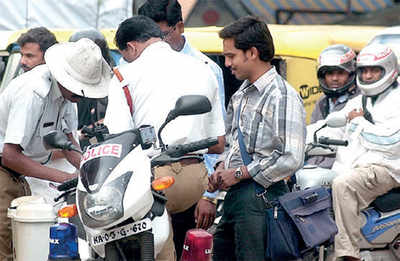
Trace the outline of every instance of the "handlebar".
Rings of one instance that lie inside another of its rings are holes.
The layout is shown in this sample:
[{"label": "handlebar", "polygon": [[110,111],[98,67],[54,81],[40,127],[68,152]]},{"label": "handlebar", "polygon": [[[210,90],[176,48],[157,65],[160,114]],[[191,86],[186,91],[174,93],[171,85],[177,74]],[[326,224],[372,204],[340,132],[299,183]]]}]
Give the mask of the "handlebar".
[{"label": "handlebar", "polygon": [[193,152],[200,150],[205,149],[211,146],[218,144],[218,139],[216,138],[209,138],[201,140],[194,142],[185,144],[172,146],[168,146],[168,147],[165,153],[172,157],[180,157],[188,153]]},{"label": "handlebar", "polygon": [[110,133],[106,125],[102,124],[94,124],[94,126],[92,127],[84,126],[81,131],[83,135],[84,133],[89,139],[95,137],[99,142],[104,141],[104,136],[105,136]]},{"label": "handlebar", "polygon": [[[207,148],[219,143],[217,138],[208,138],[194,142],[185,144],[172,146],[169,146],[167,150],[159,155],[152,159],[152,166],[168,164],[172,162],[176,162],[185,157],[185,154]],[[76,187],[78,183],[78,178],[74,178],[67,181],[57,186],[57,191],[66,191]]]},{"label": "handlebar", "polygon": [[65,182],[64,182],[58,186],[57,185],[57,190],[60,191],[66,191],[68,190],[76,187],[78,183],[78,178],[74,178],[69,180]]},{"label": "handlebar", "polygon": [[320,137],[318,140],[319,143],[327,145],[333,145],[342,146],[346,146],[348,145],[348,141],[344,140],[331,139],[327,137]]},{"label": "handlebar", "polygon": [[168,146],[167,150],[152,158],[151,163],[151,167],[157,166],[161,166],[175,162],[179,161],[186,158],[196,158],[200,160],[203,159],[201,155],[186,155],[189,153],[204,149],[219,143],[217,138],[208,138],[194,142],[180,145]]}]

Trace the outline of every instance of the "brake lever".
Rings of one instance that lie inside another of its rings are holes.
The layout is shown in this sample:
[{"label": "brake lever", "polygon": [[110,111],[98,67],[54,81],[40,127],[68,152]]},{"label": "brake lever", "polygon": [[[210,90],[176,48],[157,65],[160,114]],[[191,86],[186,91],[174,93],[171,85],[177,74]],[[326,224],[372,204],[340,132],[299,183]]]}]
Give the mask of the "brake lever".
[{"label": "brake lever", "polygon": [[312,144],[308,144],[305,153],[305,160],[307,160],[316,155],[310,155],[310,151],[311,153],[314,149],[319,148],[326,149],[330,151],[330,152],[334,152],[336,150],[328,145],[317,143],[310,143]]},{"label": "brake lever", "polygon": [[328,149],[333,152],[334,150],[335,149],[330,146],[325,144],[319,144],[320,147],[326,149]]},{"label": "brake lever", "polygon": [[313,143],[309,144],[310,148],[306,151],[310,151],[314,149],[319,147],[325,149],[329,149],[331,151],[335,151],[333,150],[335,149],[330,146],[325,144],[317,143]]},{"label": "brake lever", "polygon": [[54,198],[54,202],[57,202],[61,199],[67,196],[71,193],[74,193],[75,189],[76,188],[72,189],[66,191],[58,196],[59,197]]}]

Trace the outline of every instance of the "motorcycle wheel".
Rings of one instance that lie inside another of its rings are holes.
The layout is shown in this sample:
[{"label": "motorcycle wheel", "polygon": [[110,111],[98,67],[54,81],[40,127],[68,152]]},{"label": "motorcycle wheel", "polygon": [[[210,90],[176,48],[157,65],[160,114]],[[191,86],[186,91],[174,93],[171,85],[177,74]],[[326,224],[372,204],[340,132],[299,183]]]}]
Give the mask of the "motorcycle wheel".
[{"label": "motorcycle wheel", "polygon": [[105,252],[106,258],[98,260],[101,261],[154,261],[154,237],[151,231],[146,231],[138,235],[133,236],[124,240],[109,243],[105,245]]},{"label": "motorcycle wheel", "polygon": [[141,260],[144,261],[154,261],[154,238],[153,233],[149,231],[144,231],[146,232],[141,233],[139,239],[140,244],[141,248]]},{"label": "motorcycle wheel", "polygon": [[118,247],[116,242],[112,242],[110,243],[105,245],[105,257],[104,261],[119,261],[124,259],[120,256],[120,255]]}]

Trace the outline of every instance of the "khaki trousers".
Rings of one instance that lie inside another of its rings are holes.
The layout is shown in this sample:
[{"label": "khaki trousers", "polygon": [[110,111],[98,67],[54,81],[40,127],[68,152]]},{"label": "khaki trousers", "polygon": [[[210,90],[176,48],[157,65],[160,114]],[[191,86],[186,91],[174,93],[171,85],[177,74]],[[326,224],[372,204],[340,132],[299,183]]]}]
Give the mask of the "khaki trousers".
[{"label": "khaki trousers", "polygon": [[8,207],[10,206],[11,201],[18,197],[31,195],[30,189],[28,184],[23,176],[17,177],[12,175],[4,168],[0,167],[0,261],[12,261],[12,241],[11,220],[7,216]]},{"label": "khaki trousers", "polygon": [[160,252],[157,256],[156,259],[156,261],[176,261],[177,259],[176,252],[173,239],[173,232],[172,227],[171,218],[169,215],[169,220],[170,232],[166,242],[165,243],[162,250]]},{"label": "khaki trousers", "polygon": [[186,210],[198,202],[201,197],[207,188],[208,182],[208,174],[204,163],[196,163],[183,166],[179,162],[156,168],[154,171],[156,178],[167,176],[173,176],[176,182],[169,188],[164,191],[168,200],[166,206],[169,213],[172,214],[178,213]]},{"label": "khaki trousers", "polygon": [[[164,166],[155,168],[154,173],[156,178],[167,176],[173,176],[176,182],[169,188],[164,191],[168,200],[166,206],[168,212],[172,214],[181,212],[186,210],[197,203],[207,188],[208,182],[208,173],[204,163],[198,163],[186,165],[183,165],[179,162]],[[164,247],[157,257],[155,261],[175,261],[177,258],[173,238],[172,226],[170,220],[170,234]]]},{"label": "khaki trousers", "polygon": [[366,208],[379,196],[400,185],[390,175],[385,167],[374,165],[370,167],[366,168],[354,168],[352,173],[346,173],[334,179],[332,188],[333,204],[335,214],[335,218],[338,229],[338,233],[335,237],[335,257],[352,256],[350,257],[360,258],[359,243],[362,236],[361,234],[360,211]]}]

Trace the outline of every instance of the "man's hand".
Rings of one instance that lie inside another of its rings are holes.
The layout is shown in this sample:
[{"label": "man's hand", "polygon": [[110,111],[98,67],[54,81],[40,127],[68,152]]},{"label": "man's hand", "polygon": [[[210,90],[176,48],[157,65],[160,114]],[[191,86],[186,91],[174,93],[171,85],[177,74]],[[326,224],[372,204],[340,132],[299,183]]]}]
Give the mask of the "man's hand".
[{"label": "man's hand", "polygon": [[216,216],[216,205],[207,200],[203,199],[200,199],[197,204],[195,211],[196,228],[208,229],[213,223]]},{"label": "man's hand", "polygon": [[347,118],[349,122],[355,118],[357,117],[364,116],[364,113],[362,109],[360,108],[359,110],[355,109],[349,112],[348,116],[347,117]]},{"label": "man's hand", "polygon": [[5,143],[4,145],[2,157],[2,165],[7,167],[13,170],[18,173],[22,174],[26,176],[38,178],[55,182],[61,183],[75,177],[76,175],[55,169],[47,167],[33,160],[27,156],[22,153],[22,148],[17,144],[13,144]]},{"label": "man's hand", "polygon": [[212,193],[219,189],[220,182],[220,178],[218,176],[221,171],[222,170],[218,170],[213,173],[213,174],[208,177],[208,187],[207,191],[211,193]]},{"label": "man's hand", "polygon": [[[79,170],[80,168],[80,164],[82,156],[81,154],[75,151],[73,151],[63,150],[62,152],[70,163],[77,169]],[[80,147],[79,143],[75,140],[72,134],[73,133],[68,133],[67,136],[70,141],[74,144],[76,148],[80,148]]]},{"label": "man's hand", "polygon": [[219,162],[218,162],[215,169],[217,170],[208,177],[209,184],[208,182],[208,187],[207,191],[211,193],[216,192],[214,191],[218,190],[220,182],[220,178],[218,178],[218,173],[224,170],[224,162],[223,161]]},{"label": "man's hand", "polygon": [[218,136],[218,142],[217,144],[212,146],[208,148],[208,153],[220,154],[224,152],[225,142],[225,136]]},{"label": "man's hand", "polygon": [[65,158],[65,156],[62,151],[57,150],[53,150],[55,151],[52,151],[51,158],[52,161],[63,158]]},{"label": "man's hand", "polygon": [[229,169],[225,170],[219,170],[214,173],[213,174],[212,176],[216,175],[217,176],[212,178],[216,179],[216,181],[218,185],[218,189],[225,190],[229,189],[231,186],[236,184],[240,182],[241,181],[237,179],[234,174],[236,170],[234,169]]}]

